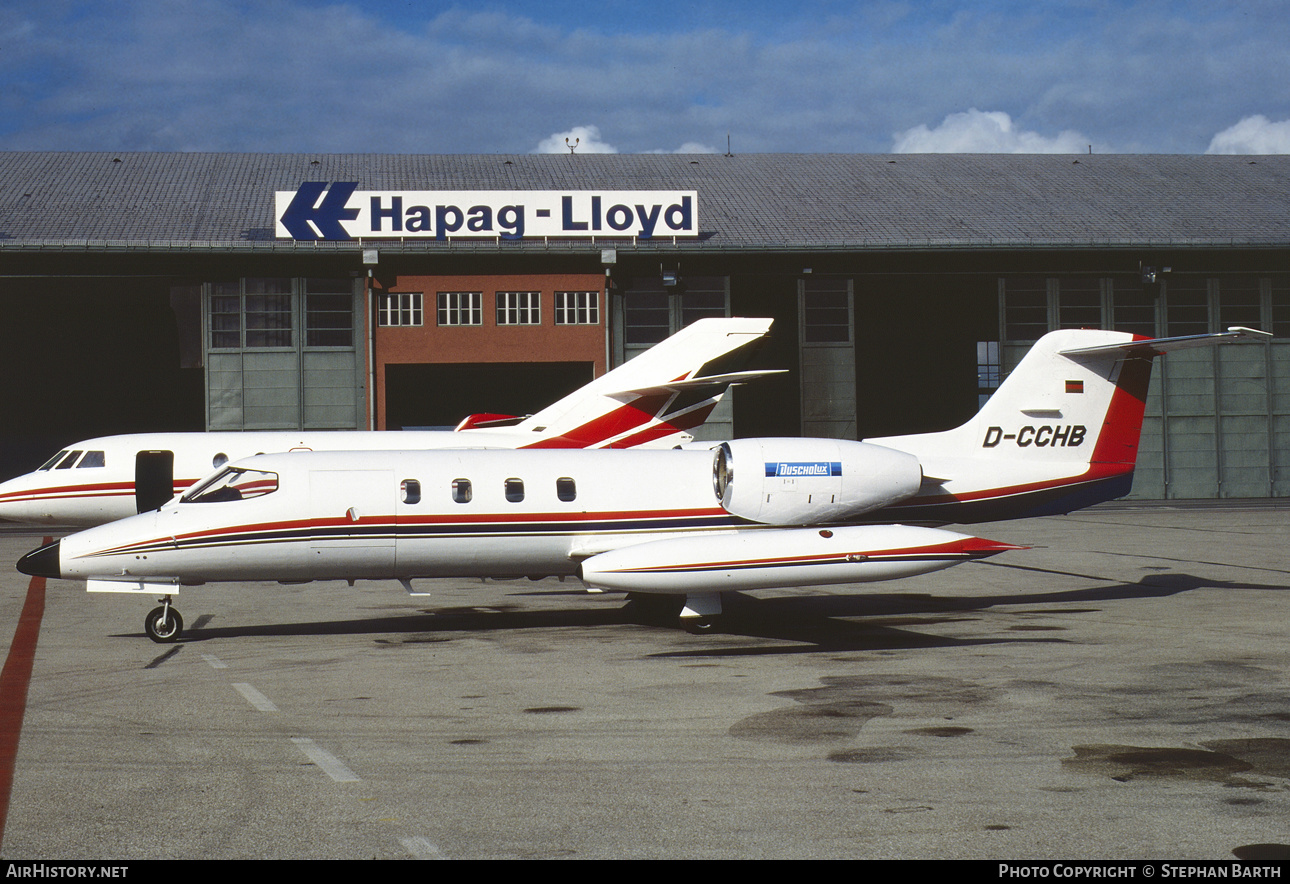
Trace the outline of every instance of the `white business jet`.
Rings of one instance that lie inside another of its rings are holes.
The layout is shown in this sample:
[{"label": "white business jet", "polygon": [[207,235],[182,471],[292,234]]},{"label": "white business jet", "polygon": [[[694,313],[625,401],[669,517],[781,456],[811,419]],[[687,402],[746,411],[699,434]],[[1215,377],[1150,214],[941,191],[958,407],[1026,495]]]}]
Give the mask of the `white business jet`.
[{"label": "white business jet", "polygon": [[1019,547],[934,528],[897,524],[914,520],[964,523],[1066,512],[1126,494],[1134,470],[1152,359],[1169,350],[1263,337],[1262,333],[1235,328],[1223,334],[1157,340],[1100,330],[1062,330],[1041,338],[973,420],[952,431],[858,442],[826,439],[740,439],[706,450],[656,451],[550,450],[468,450],[288,453],[251,457],[222,469],[160,509],[72,535],[28,553],[17,566],[30,575],[87,580],[89,590],[166,594],[144,624],[154,641],[174,641],[183,629],[170,597],[180,586],[222,581],[398,579],[411,591],[413,579],[432,577],[577,576],[591,589],[683,598],[682,624],[703,629],[721,612],[721,592],[868,582],[917,575]]},{"label": "white business jet", "polygon": [[766,336],[773,320],[756,318],[708,318],[697,321],[666,340],[528,418],[486,414],[469,416],[453,431],[352,431],[164,433],[123,435],[84,440],[57,453],[36,470],[0,484],[0,520],[75,526],[97,525],[158,507],[216,468],[254,454],[295,450],[351,450],[469,448],[584,448],[672,447],[693,438],[688,432],[704,422],[730,385],[778,372],[729,370],[745,364]]}]

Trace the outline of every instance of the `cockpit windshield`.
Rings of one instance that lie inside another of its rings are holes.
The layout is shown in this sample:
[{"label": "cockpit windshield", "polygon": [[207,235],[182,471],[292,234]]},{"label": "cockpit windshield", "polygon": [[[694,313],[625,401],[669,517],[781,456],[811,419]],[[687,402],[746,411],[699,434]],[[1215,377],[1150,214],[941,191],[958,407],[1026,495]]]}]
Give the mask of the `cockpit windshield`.
[{"label": "cockpit windshield", "polygon": [[38,471],[43,471],[51,469],[54,465],[56,463],[63,459],[69,452],[69,450],[65,449],[60,451],[38,468]]},{"label": "cockpit windshield", "polygon": [[270,472],[232,467],[228,467],[190,491],[181,498],[182,503],[207,503],[250,499],[271,493],[278,489],[278,474]]}]

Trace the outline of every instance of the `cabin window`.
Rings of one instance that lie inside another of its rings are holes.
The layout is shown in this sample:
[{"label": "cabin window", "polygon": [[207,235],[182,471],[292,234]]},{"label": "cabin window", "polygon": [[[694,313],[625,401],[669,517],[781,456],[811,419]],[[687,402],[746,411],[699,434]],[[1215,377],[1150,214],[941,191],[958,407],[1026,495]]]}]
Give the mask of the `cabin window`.
[{"label": "cabin window", "polygon": [[401,498],[404,504],[414,505],[419,503],[421,499],[421,484],[418,480],[412,479],[402,480],[400,486]]},{"label": "cabin window", "polygon": [[508,478],[505,482],[505,497],[508,502],[516,503],[524,500],[524,484],[522,479],[516,478]]},{"label": "cabin window", "polygon": [[105,451],[88,451],[77,466],[77,468],[100,468],[105,466]]},{"label": "cabin window", "polygon": [[38,471],[43,471],[51,469],[58,462],[69,452],[66,450],[61,450],[38,468]]},{"label": "cabin window", "polygon": [[574,479],[569,477],[561,477],[556,480],[556,484],[557,496],[560,501],[569,502],[576,499],[576,484]]},{"label": "cabin window", "polygon": [[187,503],[205,503],[244,500],[266,495],[278,489],[278,474],[270,472],[232,467],[228,467],[185,495],[180,501]]},{"label": "cabin window", "polygon": [[212,464],[213,468],[218,468],[223,466],[227,463],[229,459],[227,454],[221,452],[214,455],[212,459]]},{"label": "cabin window", "polygon": [[452,497],[455,502],[463,504],[471,502],[472,496],[472,486],[469,479],[459,478],[452,481]]},{"label": "cabin window", "polygon": [[56,469],[70,469],[83,452],[80,450],[74,450],[61,460],[55,468]]}]

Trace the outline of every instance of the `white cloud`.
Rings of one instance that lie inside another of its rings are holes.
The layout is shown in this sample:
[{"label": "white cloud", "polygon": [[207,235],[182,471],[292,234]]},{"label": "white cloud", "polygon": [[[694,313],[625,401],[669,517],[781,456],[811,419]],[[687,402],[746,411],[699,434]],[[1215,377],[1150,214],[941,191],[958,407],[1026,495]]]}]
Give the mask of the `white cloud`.
[{"label": "white cloud", "polygon": [[1262,115],[1255,115],[1244,118],[1234,125],[1215,135],[1206,151],[1207,154],[1290,154],[1290,120],[1274,122]]},{"label": "white cloud", "polygon": [[645,151],[646,153],[661,154],[710,154],[719,152],[716,148],[697,142],[686,142],[676,149],[657,149]]},{"label": "white cloud", "polygon": [[[611,154],[619,153],[618,148],[604,141],[598,126],[576,126],[567,131],[555,133],[542,140],[534,152],[539,153],[568,153],[572,145],[575,153],[584,154],[594,153]],[[647,150],[643,153],[670,154],[683,154],[716,153],[716,149],[708,145],[692,141],[683,143],[679,148]]]},{"label": "white cloud", "polygon": [[993,153],[1004,154],[1083,153],[1090,141],[1078,133],[1067,130],[1051,138],[1032,132],[1015,129],[1011,116],[1005,112],[983,112],[973,108],[966,112],[950,114],[934,129],[920,125],[895,135],[892,153]]},{"label": "white cloud", "polygon": [[697,142],[686,142],[678,148],[670,153],[683,154],[709,154],[719,152],[716,148]]},{"label": "white cloud", "polygon": [[541,141],[536,148],[535,153],[567,153],[572,145],[576,153],[589,154],[593,153],[614,154],[618,152],[617,148],[602,141],[599,127],[594,126],[576,126],[567,131],[555,133]]}]

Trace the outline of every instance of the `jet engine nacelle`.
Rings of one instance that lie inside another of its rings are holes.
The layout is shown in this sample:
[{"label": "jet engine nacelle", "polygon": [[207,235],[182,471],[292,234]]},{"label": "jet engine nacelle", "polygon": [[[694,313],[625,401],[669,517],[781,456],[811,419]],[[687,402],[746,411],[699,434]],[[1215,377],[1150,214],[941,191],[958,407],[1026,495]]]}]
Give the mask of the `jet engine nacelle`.
[{"label": "jet engine nacelle", "polygon": [[911,454],[863,442],[844,440],[788,438],[752,438],[729,441],[716,448],[714,459],[714,489],[724,508],[733,515],[762,524],[792,526],[848,519],[913,496],[919,489],[923,474],[918,459]]}]

